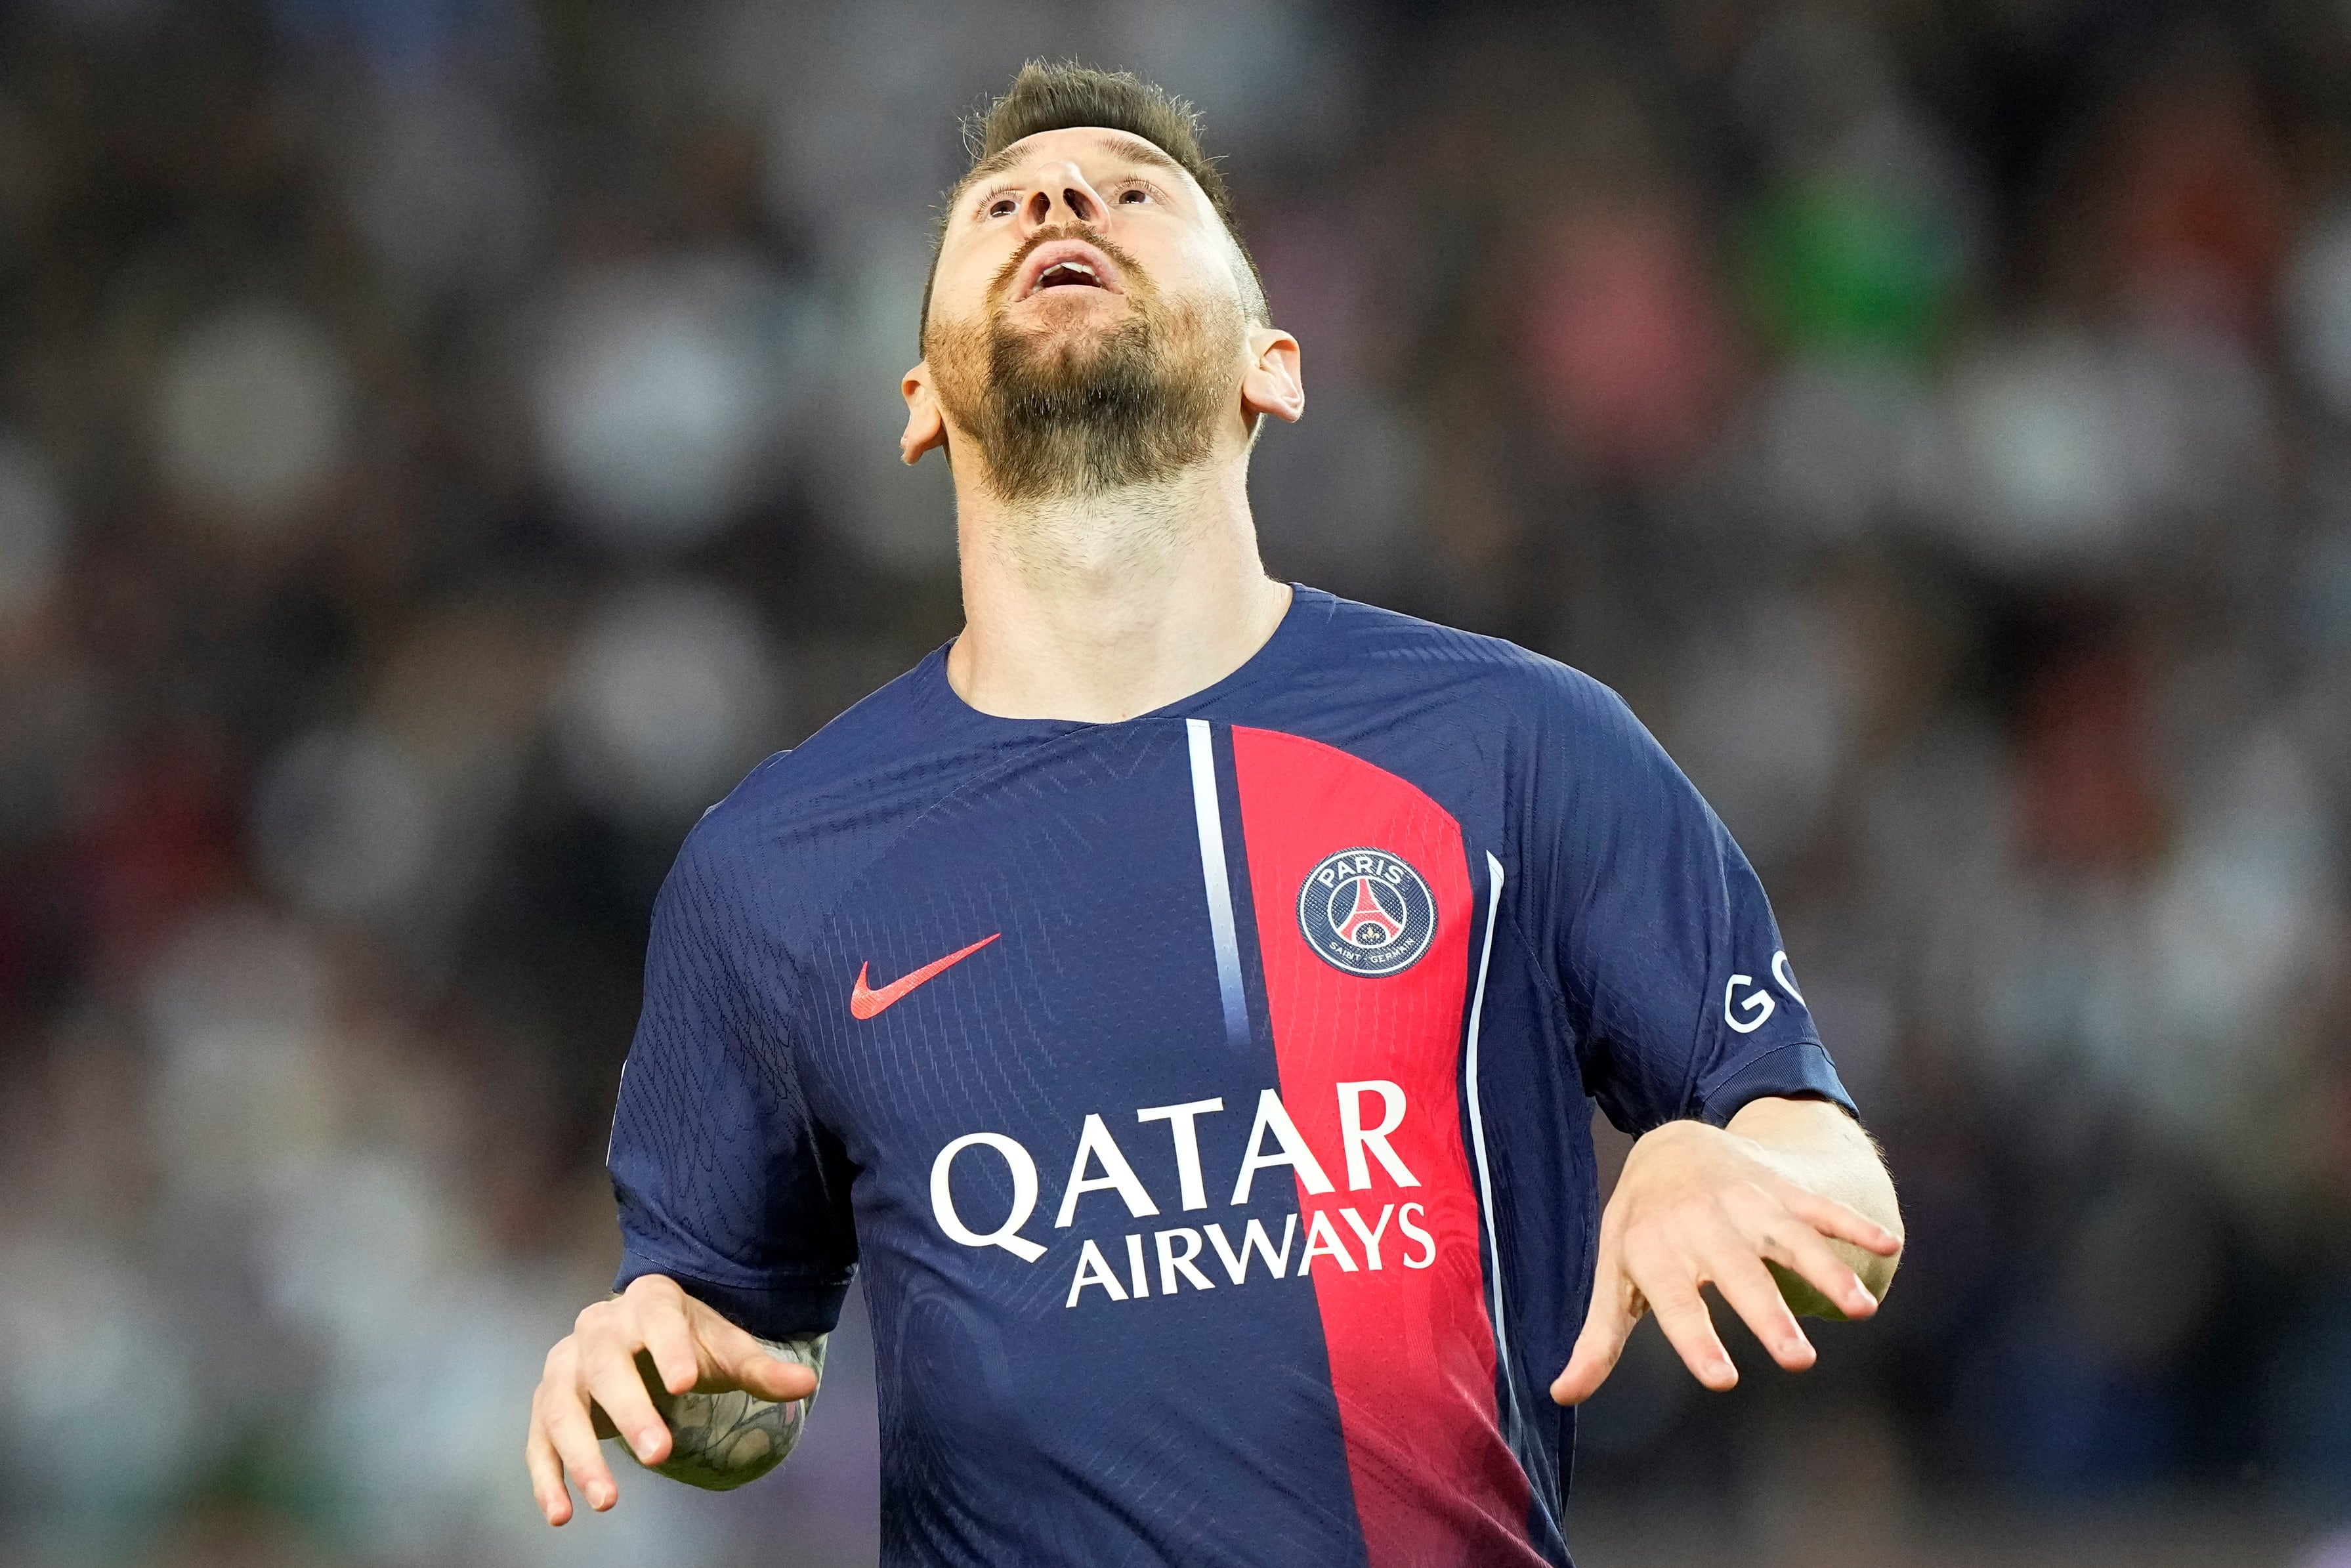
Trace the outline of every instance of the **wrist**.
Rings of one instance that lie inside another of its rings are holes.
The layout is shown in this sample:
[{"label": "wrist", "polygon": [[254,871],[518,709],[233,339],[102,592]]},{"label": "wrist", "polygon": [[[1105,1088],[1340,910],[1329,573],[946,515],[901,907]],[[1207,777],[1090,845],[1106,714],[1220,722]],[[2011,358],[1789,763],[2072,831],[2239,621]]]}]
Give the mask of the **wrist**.
[{"label": "wrist", "polygon": [[1627,1167],[1635,1160],[1646,1162],[1661,1157],[1677,1158],[1689,1152],[1741,1145],[1750,1154],[1756,1151],[1752,1141],[1706,1122],[1690,1117],[1661,1124],[1636,1139],[1627,1156]]}]

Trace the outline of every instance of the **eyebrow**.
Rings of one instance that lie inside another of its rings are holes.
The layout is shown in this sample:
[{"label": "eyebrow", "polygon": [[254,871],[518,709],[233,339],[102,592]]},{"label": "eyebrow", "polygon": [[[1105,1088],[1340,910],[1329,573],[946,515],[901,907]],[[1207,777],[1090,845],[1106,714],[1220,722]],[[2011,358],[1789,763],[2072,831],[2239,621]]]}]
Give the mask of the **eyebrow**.
[{"label": "eyebrow", "polygon": [[[1102,142],[1110,152],[1132,161],[1174,172],[1187,172],[1182,163],[1151,142],[1131,135],[1113,132],[1102,135]],[[973,167],[957,184],[955,194],[956,201],[975,184],[1014,167],[1026,154],[1019,141],[999,150]]]}]

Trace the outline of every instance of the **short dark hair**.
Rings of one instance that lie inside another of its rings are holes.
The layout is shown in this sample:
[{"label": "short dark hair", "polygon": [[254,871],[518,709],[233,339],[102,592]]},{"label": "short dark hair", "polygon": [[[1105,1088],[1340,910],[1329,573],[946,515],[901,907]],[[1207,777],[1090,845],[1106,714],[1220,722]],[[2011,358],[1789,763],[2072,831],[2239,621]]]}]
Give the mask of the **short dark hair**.
[{"label": "short dark hair", "polygon": [[1193,105],[1126,71],[1103,71],[1071,61],[1051,62],[1031,59],[1022,66],[1008,91],[965,121],[964,139],[973,162],[944,201],[918,329],[926,338],[932,286],[946,225],[966,188],[988,162],[1022,139],[1045,131],[1076,128],[1100,128],[1134,135],[1162,151],[1196,182],[1232,239],[1244,265],[1250,315],[1265,319],[1262,282],[1240,233],[1223,177],[1200,145],[1201,118]]}]

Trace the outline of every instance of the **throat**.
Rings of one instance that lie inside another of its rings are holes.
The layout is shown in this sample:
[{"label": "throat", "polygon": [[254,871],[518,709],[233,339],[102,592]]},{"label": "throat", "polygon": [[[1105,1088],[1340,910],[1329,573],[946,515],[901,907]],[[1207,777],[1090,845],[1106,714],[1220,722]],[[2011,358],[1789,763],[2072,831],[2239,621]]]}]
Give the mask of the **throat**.
[{"label": "throat", "polygon": [[1290,590],[1264,577],[1243,495],[1238,517],[1206,496],[1163,494],[1117,497],[1117,505],[1063,503],[963,519],[966,630],[950,651],[947,674],[954,690],[971,706],[996,716],[1113,723],[1165,706],[1223,679],[1263,646],[1288,607]]},{"label": "throat", "polygon": [[1192,548],[1201,532],[1215,528],[1213,488],[1199,482],[1205,476],[1186,472],[1113,488],[1008,502],[994,509],[984,540],[973,540],[1050,599],[1123,601],[1178,570],[1177,558]]}]

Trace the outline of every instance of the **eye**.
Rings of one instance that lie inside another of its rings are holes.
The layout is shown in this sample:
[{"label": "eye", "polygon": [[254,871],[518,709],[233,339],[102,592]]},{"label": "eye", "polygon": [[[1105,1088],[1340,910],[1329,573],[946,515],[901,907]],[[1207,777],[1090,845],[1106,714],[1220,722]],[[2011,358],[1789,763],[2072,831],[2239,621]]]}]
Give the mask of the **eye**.
[{"label": "eye", "polygon": [[1150,199],[1148,191],[1144,187],[1130,186],[1121,193],[1119,200],[1122,204],[1138,204],[1146,202]]},{"label": "eye", "polygon": [[1017,211],[1018,204],[1014,197],[1008,194],[998,194],[989,199],[986,206],[986,215],[992,217],[1007,216]]}]

